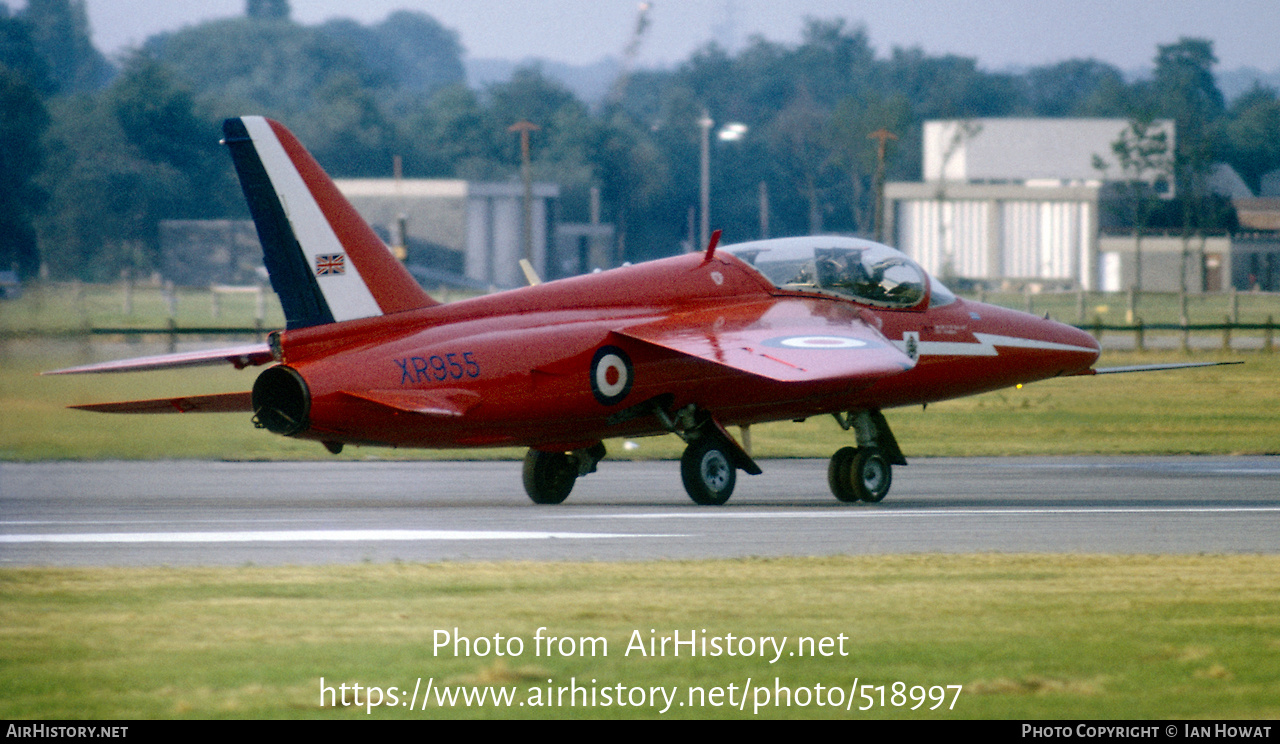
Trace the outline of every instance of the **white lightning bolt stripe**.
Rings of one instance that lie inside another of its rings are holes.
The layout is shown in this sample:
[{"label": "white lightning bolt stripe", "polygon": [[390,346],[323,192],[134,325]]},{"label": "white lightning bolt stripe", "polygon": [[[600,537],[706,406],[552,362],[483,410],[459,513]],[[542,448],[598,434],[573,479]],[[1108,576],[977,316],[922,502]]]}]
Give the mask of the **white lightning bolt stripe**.
[{"label": "white lightning bolt stripe", "polygon": [[[1061,351],[1074,351],[1090,353],[1096,353],[1096,349],[1042,340],[981,333],[974,333],[977,343],[967,342],[918,341],[918,353],[922,356],[998,356],[997,347]],[[891,342],[906,354],[906,340]]]}]

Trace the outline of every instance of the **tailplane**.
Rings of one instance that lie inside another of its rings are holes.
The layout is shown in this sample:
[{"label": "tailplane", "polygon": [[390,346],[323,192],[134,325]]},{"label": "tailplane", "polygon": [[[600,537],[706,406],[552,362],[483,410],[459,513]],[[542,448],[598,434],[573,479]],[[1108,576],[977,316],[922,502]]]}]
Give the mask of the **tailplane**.
[{"label": "tailplane", "polygon": [[222,128],[263,248],[265,264],[291,329],[412,310],[439,304],[429,297],[350,204],[310,154],[282,124],[255,116],[227,119]]}]

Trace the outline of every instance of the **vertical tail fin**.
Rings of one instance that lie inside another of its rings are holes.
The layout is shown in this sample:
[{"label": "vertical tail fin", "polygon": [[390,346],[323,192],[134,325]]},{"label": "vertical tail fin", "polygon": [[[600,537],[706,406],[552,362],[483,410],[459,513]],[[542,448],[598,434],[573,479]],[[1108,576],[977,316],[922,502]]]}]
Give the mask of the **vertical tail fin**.
[{"label": "vertical tail fin", "polygon": [[298,140],[280,123],[257,116],[226,119],[222,128],[263,247],[264,259],[273,287],[280,298],[290,329],[411,310],[438,304],[427,295],[360,216]]}]

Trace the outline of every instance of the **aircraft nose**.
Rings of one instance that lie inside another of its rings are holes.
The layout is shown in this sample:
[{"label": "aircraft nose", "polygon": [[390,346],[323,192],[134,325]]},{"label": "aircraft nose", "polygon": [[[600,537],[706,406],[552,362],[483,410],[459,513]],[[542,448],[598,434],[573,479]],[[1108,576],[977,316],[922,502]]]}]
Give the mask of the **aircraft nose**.
[{"label": "aircraft nose", "polygon": [[1101,348],[1097,339],[1089,333],[1076,327],[1058,323],[1057,329],[1064,339],[1059,342],[1078,349],[1079,367],[1075,371],[1080,371],[1091,367],[1100,356]]}]

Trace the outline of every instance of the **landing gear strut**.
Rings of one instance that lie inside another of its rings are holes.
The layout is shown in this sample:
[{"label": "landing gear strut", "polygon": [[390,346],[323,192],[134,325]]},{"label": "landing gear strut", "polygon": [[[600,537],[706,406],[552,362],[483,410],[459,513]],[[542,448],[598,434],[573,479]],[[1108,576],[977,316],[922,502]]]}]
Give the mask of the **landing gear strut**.
[{"label": "landing gear strut", "polygon": [[591,447],[570,452],[529,450],[524,460],[523,473],[523,482],[526,492],[535,504],[558,504],[563,502],[571,491],[578,477],[595,472],[597,463],[607,454],[602,442]]},{"label": "landing gear strut", "polygon": [[892,481],[892,464],[903,465],[907,464],[882,414],[878,411],[864,411],[836,416],[837,421],[845,430],[854,429],[859,446],[841,448],[831,458],[828,469],[828,481],[830,489],[837,499],[844,502],[860,501],[874,503],[882,501],[889,491]]}]

